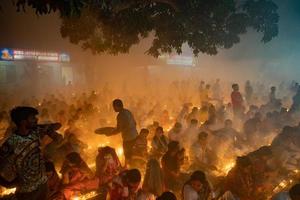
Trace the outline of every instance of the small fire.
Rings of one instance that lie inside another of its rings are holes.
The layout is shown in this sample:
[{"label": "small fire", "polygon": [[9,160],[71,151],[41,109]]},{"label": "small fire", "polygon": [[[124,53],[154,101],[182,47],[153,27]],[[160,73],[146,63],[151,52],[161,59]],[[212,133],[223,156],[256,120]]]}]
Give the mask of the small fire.
[{"label": "small fire", "polygon": [[274,193],[278,193],[279,192],[283,189],[286,188],[287,184],[288,186],[288,181],[284,180],[282,181],[278,184],[279,185],[275,187],[273,191]]},{"label": "small fire", "polygon": [[220,166],[219,168],[218,166],[218,171],[216,173],[217,176],[226,176],[229,172],[235,165],[235,161],[233,160],[225,162],[223,160],[223,162]]},{"label": "small fire", "polygon": [[118,157],[122,157],[124,152],[123,153],[123,148],[122,147],[118,147],[116,150],[116,152],[118,156]]},{"label": "small fire", "polygon": [[91,192],[81,195],[77,195],[72,197],[71,200],[86,200],[96,197],[98,195],[96,191],[91,191]]},{"label": "small fire", "polygon": [[88,164],[88,166],[90,169],[94,169],[96,167],[96,163],[90,163],[92,164]]},{"label": "small fire", "polygon": [[235,162],[233,161],[228,163],[222,168],[222,171],[227,175],[231,169],[235,166]]},{"label": "small fire", "polygon": [[16,192],[16,188],[8,188],[10,189],[5,188],[4,190],[3,188],[2,194],[1,192],[0,196],[4,196],[8,195],[13,194]]},{"label": "small fire", "polygon": [[123,165],[125,162],[124,152],[122,147],[117,147],[116,149],[116,153],[120,160]]},{"label": "small fire", "polygon": [[79,197],[76,196],[71,199],[72,200],[79,200]]}]

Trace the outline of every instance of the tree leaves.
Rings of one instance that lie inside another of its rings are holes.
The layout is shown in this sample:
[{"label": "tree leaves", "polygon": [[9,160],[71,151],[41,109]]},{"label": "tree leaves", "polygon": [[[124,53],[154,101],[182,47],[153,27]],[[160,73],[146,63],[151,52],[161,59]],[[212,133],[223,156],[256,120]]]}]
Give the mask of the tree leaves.
[{"label": "tree leaves", "polygon": [[278,35],[278,25],[279,17],[277,13],[277,5],[270,0],[246,0],[242,1],[232,0],[18,0],[16,5],[18,9],[23,10],[28,6],[34,8],[37,14],[41,15],[58,10],[62,18],[61,33],[64,38],[69,38],[70,42],[80,45],[85,49],[89,49],[95,53],[107,53],[111,54],[128,53],[132,46],[139,43],[141,39],[153,34],[152,46],[145,52],[157,58],[160,54],[175,52],[181,55],[183,44],[188,44],[193,51],[194,55],[201,53],[212,55],[217,54],[219,49],[227,49],[240,42],[240,35],[246,33],[248,28],[252,28],[256,31],[262,34],[262,42],[268,42]]}]

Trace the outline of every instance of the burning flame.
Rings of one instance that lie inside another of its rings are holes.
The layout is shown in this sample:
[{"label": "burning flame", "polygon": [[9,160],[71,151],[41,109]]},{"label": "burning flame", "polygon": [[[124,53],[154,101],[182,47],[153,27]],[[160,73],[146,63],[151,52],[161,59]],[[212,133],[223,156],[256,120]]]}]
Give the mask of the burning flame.
[{"label": "burning flame", "polygon": [[223,161],[221,165],[219,165],[218,170],[215,175],[218,176],[226,176],[229,172],[235,165],[236,164],[234,160],[229,160],[231,161]]},{"label": "burning flame", "polygon": [[3,196],[13,194],[16,192],[16,188],[8,188],[10,189],[5,188],[5,190],[4,188],[0,196]]},{"label": "burning flame", "polygon": [[81,195],[77,195],[72,197],[71,200],[87,200],[95,197],[99,194],[96,193],[96,191],[91,191],[91,192]]},{"label": "burning flame", "polygon": [[124,154],[123,149],[122,147],[118,147],[116,150],[116,152],[118,156],[119,157],[123,157],[123,152]]},{"label": "burning flame", "polygon": [[225,165],[222,169],[223,172],[227,175],[231,169],[235,166],[235,163],[236,162],[232,161],[226,164]]}]

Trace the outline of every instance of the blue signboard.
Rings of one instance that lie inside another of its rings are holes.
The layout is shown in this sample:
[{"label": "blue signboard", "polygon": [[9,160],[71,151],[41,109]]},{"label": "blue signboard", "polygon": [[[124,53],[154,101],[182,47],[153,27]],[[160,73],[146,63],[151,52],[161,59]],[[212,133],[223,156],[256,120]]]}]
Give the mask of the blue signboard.
[{"label": "blue signboard", "polygon": [[3,48],[1,49],[0,50],[0,60],[7,61],[13,60],[14,58],[14,53],[12,49],[7,48]]}]

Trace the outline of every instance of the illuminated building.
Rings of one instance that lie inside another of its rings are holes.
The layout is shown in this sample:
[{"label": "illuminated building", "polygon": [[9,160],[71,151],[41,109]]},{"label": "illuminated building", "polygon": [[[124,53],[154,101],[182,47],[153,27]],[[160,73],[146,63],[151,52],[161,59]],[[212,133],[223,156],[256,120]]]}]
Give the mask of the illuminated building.
[{"label": "illuminated building", "polygon": [[21,86],[25,87],[26,85],[31,88],[34,87],[41,87],[32,89],[38,89],[56,86],[61,86],[69,84],[73,84],[75,80],[74,73],[74,68],[75,64],[71,63],[70,57],[67,53],[50,52],[31,50],[16,49],[4,48],[0,49],[0,87],[8,89],[15,86]]}]

